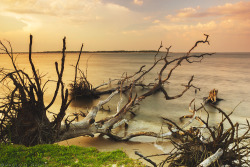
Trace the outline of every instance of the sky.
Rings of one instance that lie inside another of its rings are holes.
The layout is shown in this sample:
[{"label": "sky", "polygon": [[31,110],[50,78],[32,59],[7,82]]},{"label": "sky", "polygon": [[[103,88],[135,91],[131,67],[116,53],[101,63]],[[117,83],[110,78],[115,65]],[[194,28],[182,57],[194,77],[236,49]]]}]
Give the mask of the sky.
[{"label": "sky", "polygon": [[52,0],[0,0],[0,40],[7,40],[11,42],[14,51],[19,52],[24,51],[28,51],[29,35],[33,34],[33,51],[56,51],[62,49],[62,40],[65,35],[67,39],[67,50],[79,50],[83,42],[84,44],[84,50],[90,51],[129,50],[157,50],[160,45],[161,41],[165,47],[173,46],[171,51],[176,52],[185,52],[189,50],[197,40],[204,39],[204,33],[210,35],[210,46],[204,45],[194,51],[215,52],[250,52],[250,0],[165,0]]}]

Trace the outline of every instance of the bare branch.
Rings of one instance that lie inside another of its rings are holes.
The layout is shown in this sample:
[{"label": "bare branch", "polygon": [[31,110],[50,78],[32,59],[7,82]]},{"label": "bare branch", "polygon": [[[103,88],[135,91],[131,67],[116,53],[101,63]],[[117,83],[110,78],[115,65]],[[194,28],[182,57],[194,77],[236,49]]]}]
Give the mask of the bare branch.
[{"label": "bare branch", "polygon": [[66,43],[66,37],[64,37],[63,40],[62,58],[61,61],[61,70],[59,73],[58,67],[58,63],[56,62],[55,64],[56,70],[58,77],[58,79],[56,87],[54,94],[54,95],[51,101],[47,106],[46,108],[45,106],[45,110],[48,110],[53,104],[57,96],[60,85],[62,81],[62,79],[64,68],[65,59]]}]

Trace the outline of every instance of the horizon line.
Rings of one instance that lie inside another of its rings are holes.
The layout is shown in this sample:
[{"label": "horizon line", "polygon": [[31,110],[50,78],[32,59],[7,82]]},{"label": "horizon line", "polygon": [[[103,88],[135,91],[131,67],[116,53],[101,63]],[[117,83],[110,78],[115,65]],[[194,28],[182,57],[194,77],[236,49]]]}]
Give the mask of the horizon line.
[{"label": "horizon line", "polygon": [[[129,53],[136,52],[158,52],[158,51],[156,50],[109,50],[107,51],[102,50],[98,51],[82,51],[82,53],[122,53],[131,52]],[[218,52],[192,52],[195,53],[250,53],[250,51],[232,51],[230,52],[220,51]],[[31,53],[62,53],[62,51],[34,51]],[[28,52],[24,51],[26,52],[13,52],[13,54],[26,54],[30,52],[26,51]],[[64,51],[67,53],[78,53],[81,51]],[[188,52],[183,52],[179,51],[181,52],[169,52],[172,53],[186,53]],[[167,51],[159,51],[160,54],[161,53],[165,53]],[[0,54],[4,54],[6,53],[0,52]]]}]

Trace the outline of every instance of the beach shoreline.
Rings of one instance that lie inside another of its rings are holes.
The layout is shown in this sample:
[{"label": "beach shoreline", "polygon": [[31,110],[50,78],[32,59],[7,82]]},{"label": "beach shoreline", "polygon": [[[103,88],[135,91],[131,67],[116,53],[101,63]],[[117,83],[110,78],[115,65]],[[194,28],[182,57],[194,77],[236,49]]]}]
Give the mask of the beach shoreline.
[{"label": "beach shoreline", "polygon": [[[74,145],[82,147],[94,147],[98,149],[100,151],[113,151],[119,149],[125,152],[130,158],[134,159],[138,159],[144,164],[146,165],[150,165],[148,162],[142,159],[139,159],[140,158],[139,156],[135,155],[135,151],[137,151],[143,155],[146,156],[160,154],[161,154],[165,153],[161,150],[156,148],[155,143],[153,142],[144,142],[126,141],[128,142],[115,141],[101,137],[85,137],[81,136],[83,137],[79,137],[58,142],[59,145],[67,146]],[[154,156],[156,157],[151,157],[149,158],[157,164],[158,164],[163,161],[166,157],[167,156]],[[167,144],[170,145],[170,143]]]}]

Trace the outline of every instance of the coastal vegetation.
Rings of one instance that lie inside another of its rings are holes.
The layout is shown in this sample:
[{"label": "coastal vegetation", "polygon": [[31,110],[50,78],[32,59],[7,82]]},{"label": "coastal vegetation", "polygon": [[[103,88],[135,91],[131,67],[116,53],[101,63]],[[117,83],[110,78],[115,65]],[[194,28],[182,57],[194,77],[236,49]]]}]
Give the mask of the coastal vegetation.
[{"label": "coastal vegetation", "polygon": [[[166,48],[165,56],[159,55],[162,43],[154,56],[152,56],[152,63],[150,67],[143,66],[139,67],[137,71],[132,74],[125,73],[118,79],[113,79],[106,83],[95,87],[88,81],[87,70],[84,73],[79,67],[79,61],[81,57],[83,46],[81,47],[75,67],[75,73],[74,78],[69,90],[63,81],[63,77],[66,52],[66,38],[63,39],[63,43],[61,63],[55,62],[55,68],[57,75],[55,90],[50,102],[46,104],[44,98],[46,86],[49,80],[45,81],[33,62],[32,57],[32,35],[30,35],[29,54],[29,63],[32,74],[28,74],[23,70],[18,68],[15,55],[12,50],[10,42],[4,43],[0,41],[0,50],[7,54],[12,62],[13,70],[3,69],[0,70],[0,82],[4,88],[6,88],[7,95],[1,99],[0,112],[0,139],[1,143],[8,143],[21,144],[27,146],[33,146],[41,144],[50,144],[64,140],[81,136],[89,136],[94,137],[95,135],[106,136],[113,140],[120,141],[126,141],[138,136],[149,136],[157,138],[170,139],[175,148],[171,153],[167,154],[167,159],[158,165],[163,167],[167,162],[172,166],[181,166],[185,165],[190,166],[205,166],[206,160],[215,166],[226,165],[236,166],[249,165],[248,159],[246,159],[249,155],[249,132],[250,126],[248,120],[245,124],[233,123],[230,118],[231,113],[227,114],[215,105],[216,99],[216,92],[206,99],[211,101],[210,105],[218,111],[221,115],[222,119],[218,127],[210,126],[209,121],[209,113],[206,109],[205,104],[201,104],[201,107],[192,107],[194,100],[190,103],[189,109],[192,115],[182,117],[181,119],[189,118],[189,121],[181,127],[169,118],[162,118],[163,123],[168,127],[169,132],[162,134],[152,131],[143,131],[128,133],[129,121],[136,116],[136,107],[140,105],[143,100],[159,92],[167,101],[176,99],[182,97],[187,91],[191,89],[197,92],[201,89],[193,85],[194,76],[190,76],[190,79],[185,83],[179,83],[184,88],[174,96],[169,94],[170,87],[168,82],[177,68],[186,62],[188,65],[202,61],[204,57],[213,55],[215,53],[193,53],[193,50],[201,44],[209,44],[208,37],[205,33],[205,39],[196,42],[192,48],[185,54],[179,57],[172,58],[170,55],[171,46]],[[82,96],[90,98],[97,98],[101,95],[106,93],[110,94],[107,98],[102,100],[88,112],[74,113],[73,117],[66,117],[66,112],[73,99]],[[104,104],[108,104],[115,95],[121,98],[117,104],[117,109],[115,114],[98,120],[96,118],[97,114]],[[46,115],[58,96],[61,98],[61,102],[59,111],[54,111],[53,120]],[[155,82],[146,83],[143,78],[157,68],[159,69],[155,77]],[[117,87],[103,91],[97,90],[101,87],[108,84],[113,81],[117,81]],[[196,115],[197,111],[207,112],[207,118],[202,118]],[[200,122],[200,126],[193,127],[189,125],[196,120]],[[144,89],[140,94],[136,90],[140,88]],[[77,121],[80,116],[83,116],[83,120]],[[229,128],[226,128],[225,122],[229,123]],[[154,162],[150,162],[153,166],[157,166]],[[146,161],[150,160],[142,155]],[[210,160],[211,156],[216,158]]]},{"label": "coastal vegetation", "polygon": [[14,145],[10,144],[8,145],[0,144],[0,166],[70,166],[74,167],[83,166],[110,166],[114,165],[119,166],[145,166],[135,160],[130,159],[123,151],[119,150],[114,151],[110,152],[100,152],[95,148],[86,148],[75,146],[60,146],[56,144],[50,144],[38,145],[31,147],[27,147],[20,145]]}]

